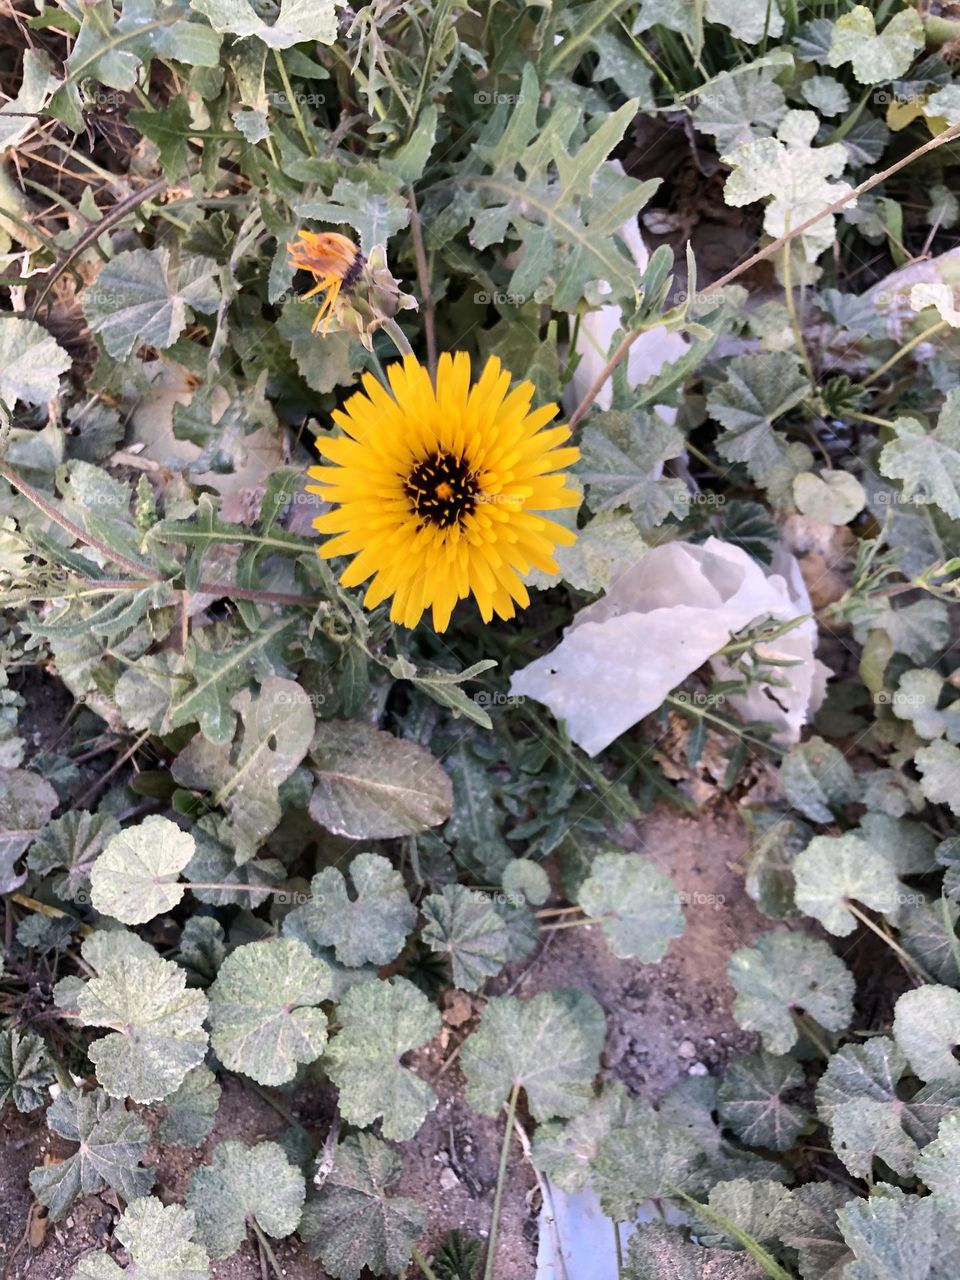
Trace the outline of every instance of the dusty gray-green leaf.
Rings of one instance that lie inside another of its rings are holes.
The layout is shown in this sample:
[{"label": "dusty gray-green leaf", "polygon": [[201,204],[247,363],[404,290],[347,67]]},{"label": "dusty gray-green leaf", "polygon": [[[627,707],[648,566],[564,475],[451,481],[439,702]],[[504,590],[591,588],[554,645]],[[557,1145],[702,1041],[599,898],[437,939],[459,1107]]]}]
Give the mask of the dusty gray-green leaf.
[{"label": "dusty gray-green leaf", "polygon": [[634,853],[602,853],[593,860],[589,876],[580,887],[576,900],[587,916],[602,920],[601,927],[613,954],[620,958],[636,958],[645,963],[654,963],[662,959],[671,940],[683,934],[684,919],[673,882],[648,859]]},{"label": "dusty gray-green leaf", "polygon": [[30,1184],[36,1198],[49,1209],[52,1220],[59,1220],[78,1197],[93,1194],[109,1185],[128,1202],[148,1193],[153,1185],[153,1172],[140,1166],[150,1142],[149,1132],[139,1117],[128,1112],[123,1102],[109,1098],[101,1088],[87,1094],[72,1088],[61,1093],[47,1110],[47,1126],[62,1138],[78,1144],[78,1148],[59,1163],[40,1166],[30,1173]]},{"label": "dusty gray-green leaf", "polygon": [[927,985],[907,992],[900,996],[895,1007],[893,1031],[897,1044],[906,1056],[914,1073],[923,1081],[943,1080],[953,1082],[960,1081],[960,1064],[954,1055],[960,1043],[960,992],[944,986]]},{"label": "dusty gray-green leaf", "polygon": [[410,900],[401,875],[384,856],[372,853],[360,853],[352,860],[348,873],[354,896],[349,893],[347,878],[336,867],[325,868],[312,878],[310,901],[289,914],[285,923],[290,919],[298,937],[309,936],[318,946],[334,948],[338,960],[349,967],[369,963],[382,966],[394,959],[403,948],[407,935],[415,925],[417,913]]},{"label": "dusty gray-green leaf", "polygon": [[531,906],[541,906],[548,898],[550,891],[550,883],[549,876],[540,863],[528,858],[514,858],[504,869],[501,879],[502,888],[509,894],[520,894]]},{"label": "dusty gray-green leaf", "polygon": [[450,955],[454,985],[470,991],[479,989],[486,979],[497,974],[508,960],[510,948],[506,924],[486,894],[459,884],[444,885],[441,892],[427,896],[420,905],[426,922],[420,937],[434,952]]},{"label": "dusty gray-green leaf", "polygon": [[846,1265],[842,1280],[949,1280],[956,1272],[960,1246],[955,1223],[946,1218],[932,1197],[907,1196],[901,1189],[882,1184],[868,1199],[854,1198],[838,1211],[837,1217],[844,1240],[856,1259]]},{"label": "dusty gray-green leaf", "polygon": [[440,1014],[423,993],[405,978],[398,977],[382,982],[368,982],[348,989],[336,1011],[342,1028],[329,1045],[324,1061],[328,1074],[340,1090],[339,1107],[346,1121],[364,1128],[383,1116],[382,1131],[385,1138],[403,1142],[415,1136],[427,1113],[437,1105],[437,1097],[432,1087],[400,1062],[403,1055],[428,1043],[441,1030]]},{"label": "dusty gray-green leaf", "polygon": [[929,1189],[938,1205],[956,1221],[960,1220],[960,1111],[955,1111],[941,1120],[937,1137],[921,1154],[916,1165],[915,1173]]},{"label": "dusty gray-green leaf", "polygon": [[879,467],[883,475],[902,481],[904,499],[916,503],[933,503],[954,520],[960,517],[960,389],[954,387],[947,394],[935,428],[931,432],[915,419],[901,416],[891,424],[896,438],[885,445],[880,454]]},{"label": "dusty gray-green leaf", "polygon": [[785,1151],[791,1148],[809,1121],[808,1115],[799,1107],[785,1101],[784,1095],[804,1086],[804,1074],[793,1058],[760,1052],[733,1061],[726,1070],[717,1092],[720,1117],[747,1146],[768,1148],[778,1151]]},{"label": "dusty gray-green leaf", "polygon": [[634,1117],[635,1107],[632,1099],[620,1081],[604,1082],[600,1093],[590,1101],[585,1111],[567,1121],[552,1121],[538,1126],[532,1149],[532,1159],[537,1168],[548,1175],[553,1183],[566,1193],[571,1194],[583,1188],[591,1175],[591,1165],[599,1149],[600,1142],[612,1131],[629,1125]]},{"label": "dusty gray-green leaf", "polygon": [[227,953],[226,939],[223,928],[217,920],[210,916],[196,915],[187,920],[182,931],[177,952],[177,961],[186,971],[191,985],[207,987],[214,980]]},{"label": "dusty gray-green leaf", "polygon": [[618,1222],[632,1221],[636,1216],[640,1205],[648,1199],[673,1196],[677,1190],[693,1189],[702,1175],[703,1149],[694,1135],[646,1104],[629,1127],[614,1130],[600,1141],[599,1150],[591,1165],[591,1179],[605,1213]]},{"label": "dusty gray-green leaf", "polygon": [[196,1214],[196,1235],[213,1258],[225,1258],[236,1252],[246,1237],[248,1220],[254,1220],[263,1232],[274,1238],[285,1237],[297,1229],[305,1196],[305,1181],[300,1171],[291,1164],[282,1148],[275,1142],[262,1142],[250,1147],[239,1141],[225,1141],[216,1146],[211,1163],[195,1169],[186,1193],[187,1204]]},{"label": "dusty gray-green leaf", "polygon": [[146,344],[161,350],[170,347],[182,333],[189,320],[191,311],[210,313],[217,309],[221,297],[216,281],[218,267],[213,259],[189,254],[175,263],[168,248],[158,246],[152,249],[136,249],[117,254],[83,292],[81,300],[90,330],[100,335],[107,353],[116,359],[126,357],[139,345]]},{"label": "dusty gray-green leaf", "polygon": [[804,1280],[844,1280],[844,1267],[851,1255],[841,1235],[837,1220],[837,1210],[851,1199],[850,1188],[826,1182],[804,1184],[793,1191],[790,1212],[783,1224],[781,1232],[783,1243],[797,1250],[800,1274]]},{"label": "dusty gray-green leaf", "polygon": [[[762,1245],[769,1245],[777,1240],[790,1212],[790,1192],[778,1183],[768,1180],[739,1178],[720,1182],[710,1188],[708,1207],[740,1231]],[[707,1229],[697,1233],[706,1241],[716,1240],[729,1245],[738,1243],[736,1236],[711,1223]]]},{"label": "dusty gray-green leaf", "polygon": [[336,36],[336,8],[339,0],[318,0],[317,4],[308,0],[282,0],[273,23],[268,24],[249,0],[191,0],[191,8],[205,16],[215,31],[244,38],[255,37],[273,49],[286,49],[303,42],[318,41],[326,45],[333,44]]},{"label": "dusty gray-green leaf", "polygon": [[631,413],[609,411],[594,415],[582,435],[582,458],[575,472],[585,487],[588,502],[594,511],[604,513],[623,507],[629,508],[645,528],[655,527],[671,515],[682,518],[687,508],[688,491],[681,480],[657,478],[663,462],[681,454],[684,442],[679,431],[655,413]]},{"label": "dusty gray-green leaf", "polygon": [[225,960],[209,992],[211,1041],[214,1050],[227,1068],[244,1073],[262,1085],[278,1085],[293,1079],[299,1062],[312,1062],[322,1053],[327,1041],[327,1018],[317,1006],[331,994],[331,972],[302,942],[284,937],[275,941],[254,942],[237,948]]},{"label": "dusty gray-green leaf", "polygon": [[912,722],[917,734],[921,737],[931,740],[944,736],[956,743],[960,738],[960,708],[954,706],[938,709],[944,682],[939,673],[932,669],[925,668],[904,671],[890,704],[894,714],[899,719]]},{"label": "dusty gray-green leaf", "polygon": [[822,823],[834,822],[834,811],[859,799],[859,782],[843,755],[835,747],[815,735],[806,742],[791,749],[781,763],[780,774],[789,802],[812,821]]},{"label": "dusty gray-green leaf", "polygon": [[234,845],[239,863],[251,859],[282,817],[278,789],[300,764],[313,736],[315,720],[307,693],[294,681],[270,675],[263,680],[255,699],[247,688],[235,695],[231,702],[244,725],[237,743],[218,745],[197,734],[174,761],[172,772],[180,784],[210,792],[211,802],[226,809],[228,821],[221,831]]},{"label": "dusty gray-green leaf", "polygon": [[209,1275],[209,1261],[205,1248],[191,1240],[196,1226],[194,1213],[178,1204],[165,1205],[157,1198],[151,1196],[137,1199],[128,1204],[114,1230],[115,1238],[126,1248],[131,1264],[124,1270],[102,1250],[91,1252],[82,1259],[73,1273],[73,1280],[119,1280],[126,1274],[145,1280],[202,1280]]},{"label": "dusty gray-green leaf", "polygon": [[76,901],[79,894],[88,893],[91,867],[107,841],[120,831],[120,824],[112,814],[95,814],[74,808],[46,825],[32,845],[27,860],[29,868],[43,877],[56,872],[62,872],[51,882],[54,893],[63,900]]},{"label": "dusty gray-green leaf", "polygon": [[189,1070],[202,1062],[208,1045],[203,1023],[207,1013],[207,1001],[202,992],[186,987],[186,974],[176,963],[163,959],[152,947],[132,934],[105,932],[88,936],[81,949],[82,958],[97,972],[76,995],[77,1017],[82,1025],[111,1028],[111,1033],[91,1043],[87,1054],[96,1067],[98,1082],[114,1097],[128,1096],[139,1102],[158,1101],[178,1088]]},{"label": "dusty gray-green leaf", "polygon": [[442,823],[451,815],[452,791],[450,780],[436,759],[424,748],[360,721],[321,721],[310,749],[316,783],[308,808],[313,819],[334,833],[359,839],[396,837],[411,834]]},{"label": "dusty gray-green leaf", "polygon": [[194,838],[167,818],[152,814],[136,826],[127,828],[109,840],[91,869],[91,900],[95,909],[128,925],[145,923],[161,913],[172,910],[181,900],[186,886],[179,882],[179,876],[193,855],[195,848]]},{"label": "dusty gray-green leaf", "polygon": [[49,820],[53,811],[60,803],[58,795],[49,782],[35,773],[21,769],[0,769],[0,894],[14,892],[26,879],[26,872],[19,873],[14,870],[14,864]]},{"label": "dusty gray-green leaf", "polygon": [[783,91],[774,79],[775,72],[769,68],[755,69],[741,66],[736,73],[722,72],[697,92],[693,121],[699,131],[714,136],[719,153],[729,151],[739,145],[771,134],[786,112],[786,103]]},{"label": "dusty gray-green leaf", "polygon": [[31,1032],[21,1035],[14,1027],[0,1033],[0,1110],[10,1097],[19,1112],[33,1111],[45,1101],[46,1090],[55,1078],[50,1066],[43,1039]]},{"label": "dusty gray-green leaf", "polygon": [[387,1189],[400,1177],[401,1161],[396,1152],[374,1136],[361,1133],[347,1137],[337,1148],[333,1166],[318,1196],[308,1201],[304,1209],[299,1232],[311,1257],[322,1261],[325,1272],[336,1280],[358,1280],[365,1268],[376,1275],[401,1273],[409,1261],[412,1246],[426,1229],[426,1214],[412,1199],[387,1195]]},{"label": "dusty gray-green leaf", "polygon": [[726,429],[717,442],[718,452],[729,462],[745,462],[753,479],[761,483],[784,458],[787,441],[776,434],[773,424],[810,393],[809,383],[798,367],[796,358],[789,353],[777,352],[734,357],[725,367],[726,380],[709,393],[707,404],[709,414]]},{"label": "dusty gray-green leaf", "polygon": [[237,855],[228,843],[232,836],[229,820],[208,813],[194,828],[192,833],[196,842],[196,852],[184,871],[191,884],[191,893],[201,902],[215,906],[233,905],[254,908],[260,905],[283,884],[288,876],[283,865],[277,858],[251,858],[238,864]]},{"label": "dusty gray-green leaf", "polygon": [[602,1008],[589,994],[580,990],[558,988],[524,1000],[513,997],[493,997],[483,1011],[479,1027],[466,1041],[460,1058],[467,1081],[467,1101],[482,1114],[495,1115],[516,1084],[525,1090],[530,1111],[537,1120],[573,1116],[586,1109],[592,1097],[591,1085],[599,1067],[599,1057],[606,1035],[606,1021]]},{"label": "dusty gray-green leaf", "polygon": [[953,813],[960,815],[960,749],[951,743],[939,739],[915,752],[915,763],[921,775],[921,786],[927,799],[934,803],[947,805]]},{"label": "dusty gray-green leaf", "polygon": [[182,1146],[195,1147],[200,1145],[213,1129],[222,1090],[211,1070],[203,1063],[190,1071],[176,1091],[164,1099],[165,1115],[160,1125],[160,1135],[164,1142]]},{"label": "dusty gray-green leaf", "polygon": [[823,116],[830,117],[848,111],[850,104],[850,97],[845,87],[832,76],[816,75],[804,81],[800,87],[803,99]]},{"label": "dusty gray-green leaf", "polygon": [[742,1028],[759,1032],[768,1051],[775,1054],[787,1054],[796,1042],[799,1034],[792,1015],[800,1011],[807,1013],[827,1030],[838,1031],[847,1027],[853,1013],[854,980],[844,964],[821,938],[784,932],[768,932],[758,936],[753,945],[736,951],[729,962],[730,979],[738,994],[733,1005],[733,1015]]},{"label": "dusty gray-green leaf", "polygon": [[859,5],[838,18],[834,25],[828,65],[836,69],[850,62],[855,78],[862,84],[875,84],[899,78],[907,71],[916,53],[924,45],[924,28],[919,15],[913,8],[896,13],[878,34],[873,12],[868,6]]},{"label": "dusty gray-green leaf", "polygon": [[905,891],[893,868],[883,855],[851,832],[838,836],[816,836],[794,860],[795,900],[798,909],[818,920],[831,934],[844,937],[856,930],[857,922],[847,903],[853,900],[889,916],[895,916],[901,904]]},{"label": "dusty gray-green leaf", "polygon": [[37,406],[45,405],[58,394],[60,376],[71,368],[71,357],[42,326],[34,321],[7,313],[0,317],[0,400],[12,408],[18,401]]},{"label": "dusty gray-green leaf", "polygon": [[799,512],[813,520],[838,526],[847,524],[863,510],[866,502],[866,494],[859,480],[847,471],[836,469],[817,474],[812,472],[802,472],[793,478],[793,497]]},{"label": "dusty gray-green leaf", "polygon": [[335,224],[348,224],[357,231],[363,251],[368,255],[374,246],[383,245],[409,222],[409,208],[396,190],[396,183],[385,174],[377,176],[371,171],[365,180],[360,181],[346,177],[338,177],[331,196],[325,199],[301,201],[293,207],[299,216]]}]

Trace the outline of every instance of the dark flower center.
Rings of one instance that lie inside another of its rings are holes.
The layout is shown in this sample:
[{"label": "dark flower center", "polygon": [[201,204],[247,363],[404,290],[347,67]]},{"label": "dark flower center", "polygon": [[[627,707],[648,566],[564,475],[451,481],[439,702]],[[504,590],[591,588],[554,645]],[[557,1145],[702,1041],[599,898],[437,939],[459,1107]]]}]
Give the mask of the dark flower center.
[{"label": "dark flower center", "polygon": [[428,521],[443,529],[462,523],[464,517],[474,510],[480,490],[475,474],[463,458],[444,452],[433,452],[416,465],[405,482],[404,490],[411,502],[414,513],[424,522]]}]

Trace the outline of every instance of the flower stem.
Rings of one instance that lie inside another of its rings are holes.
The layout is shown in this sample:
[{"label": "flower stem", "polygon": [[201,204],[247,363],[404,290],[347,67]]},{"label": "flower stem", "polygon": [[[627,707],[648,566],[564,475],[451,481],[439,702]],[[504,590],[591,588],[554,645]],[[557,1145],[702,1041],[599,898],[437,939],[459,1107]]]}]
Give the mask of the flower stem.
[{"label": "flower stem", "polygon": [[392,340],[400,355],[405,357],[413,354],[412,347],[396,321],[393,317],[385,317],[382,322],[382,327]]},{"label": "flower stem", "polygon": [[311,157],[317,157],[317,151],[306,129],[305,122],[295,95],[279,49],[273,48],[274,59],[282,81],[288,102],[300,133]]},{"label": "flower stem", "polygon": [[494,1198],[483,1280],[493,1280],[497,1238],[510,1144],[513,1132],[513,1124],[516,1112],[520,1086],[519,1082],[515,1082],[509,1097],[505,1130],[501,1152]]}]

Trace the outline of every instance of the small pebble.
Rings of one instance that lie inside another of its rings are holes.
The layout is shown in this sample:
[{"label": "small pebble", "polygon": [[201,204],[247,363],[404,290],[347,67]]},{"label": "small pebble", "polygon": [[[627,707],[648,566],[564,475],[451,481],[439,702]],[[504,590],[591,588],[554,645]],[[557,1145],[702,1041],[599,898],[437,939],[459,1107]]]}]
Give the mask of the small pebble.
[{"label": "small pebble", "polygon": [[695,1044],[688,1039],[681,1042],[677,1051],[679,1057],[686,1059],[694,1059],[697,1054],[697,1050]]},{"label": "small pebble", "polygon": [[692,1076],[705,1076],[709,1074],[708,1068],[703,1062],[696,1062],[691,1065],[688,1070],[688,1074]]},{"label": "small pebble", "polygon": [[451,1168],[445,1168],[441,1173],[439,1179],[439,1183],[442,1190],[446,1192],[451,1191],[460,1185],[460,1180]]}]

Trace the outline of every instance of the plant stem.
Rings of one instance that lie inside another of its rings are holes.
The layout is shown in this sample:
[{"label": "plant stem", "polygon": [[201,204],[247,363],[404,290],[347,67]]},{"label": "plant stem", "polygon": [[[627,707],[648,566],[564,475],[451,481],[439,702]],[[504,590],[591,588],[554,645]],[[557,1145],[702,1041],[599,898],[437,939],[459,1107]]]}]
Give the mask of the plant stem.
[{"label": "plant stem", "polygon": [[282,1280],[282,1274],[281,1269],[274,1253],[264,1233],[254,1218],[250,1216],[249,1224],[253,1230],[264,1253],[273,1269],[276,1280]]},{"label": "plant stem", "polygon": [[408,195],[408,202],[411,214],[411,231],[424,319],[424,328],[427,351],[427,363],[431,378],[435,378],[437,363],[437,352],[434,311],[429,272],[424,243],[421,222],[414,192],[411,186]]},{"label": "plant stem", "polygon": [[941,320],[920,333],[899,348],[891,357],[865,378],[862,385],[866,387],[881,377],[901,359],[921,343],[949,326],[948,320]]},{"label": "plant stem", "polygon": [[382,327],[392,340],[400,355],[405,357],[413,354],[412,348],[397,322],[393,317],[385,317],[382,322]]},{"label": "plant stem", "polygon": [[790,245],[785,245],[783,250],[782,267],[785,302],[790,319],[795,341],[809,381],[812,387],[816,387],[816,380],[811,362],[806,347],[794,296],[792,277],[792,257]]},{"label": "plant stem", "polygon": [[575,920],[570,920],[543,925],[541,927],[541,931],[552,931],[574,927],[581,927],[603,923],[603,918],[591,917],[584,916],[583,918]]},{"label": "plant stem", "polygon": [[931,983],[935,981],[914,958],[852,902],[845,900],[845,906],[857,919],[885,943],[898,957],[906,969],[923,983]]},{"label": "plant stem", "polygon": [[493,1280],[497,1239],[506,1171],[520,1087],[520,1083],[515,1081],[508,1100],[506,1124],[500,1158],[492,1212],[483,1280]]},{"label": "plant stem", "polygon": [[[960,124],[954,125],[887,168],[869,178],[847,195],[833,202],[753,254],[712,284],[711,291],[718,291],[761,262],[780,252],[782,248],[821,220],[841,210],[853,201],[920,157],[943,145],[960,137]],[[571,430],[580,422],[609,378],[635,342],[648,326],[646,322],[625,335],[603,369],[589,389],[569,420]]]},{"label": "plant stem", "polygon": [[883,427],[893,427],[893,421],[872,415],[861,413],[856,411],[846,410],[843,416],[856,420]]},{"label": "plant stem", "polygon": [[313,157],[317,157],[317,152],[312,140],[307,132],[304,119],[297,101],[279,49],[273,48],[274,59],[287,97],[288,103],[309,154]]},{"label": "plant stem", "polygon": [[619,1222],[614,1219],[612,1222],[615,1242],[617,1274],[617,1280],[621,1280],[623,1268],[623,1254]]},{"label": "plant stem", "polygon": [[439,1280],[435,1271],[429,1265],[423,1255],[416,1246],[411,1246],[411,1256],[425,1278],[425,1280]]}]

